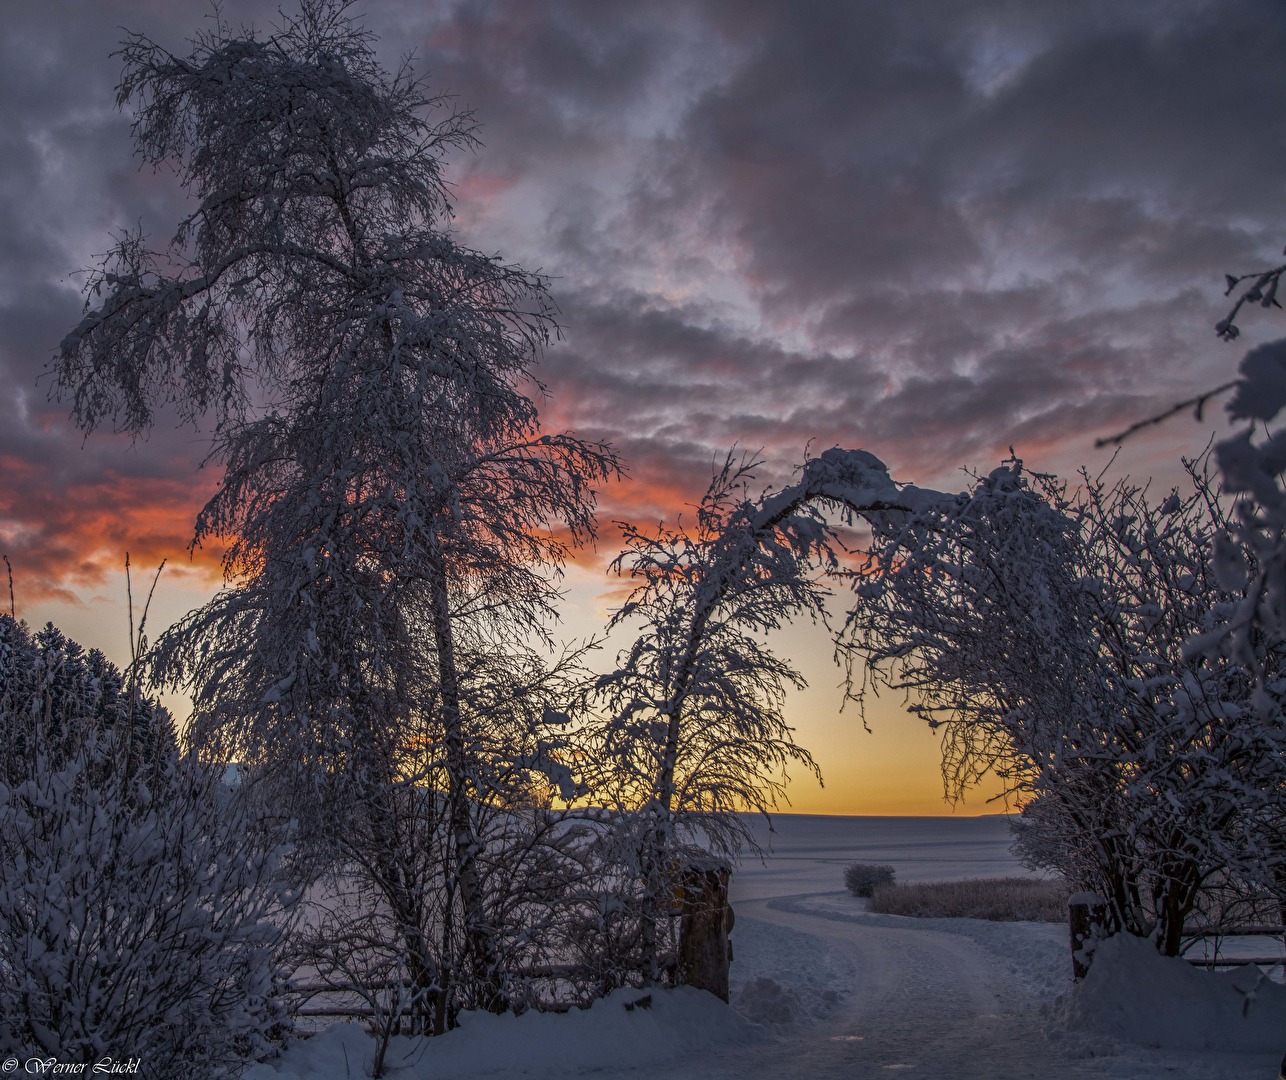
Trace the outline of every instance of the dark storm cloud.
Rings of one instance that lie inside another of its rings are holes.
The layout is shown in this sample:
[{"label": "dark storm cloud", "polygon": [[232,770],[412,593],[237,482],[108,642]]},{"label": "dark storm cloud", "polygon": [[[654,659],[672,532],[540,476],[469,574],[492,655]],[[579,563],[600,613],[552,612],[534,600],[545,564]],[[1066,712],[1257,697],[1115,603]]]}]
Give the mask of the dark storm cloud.
[{"label": "dark storm cloud", "polygon": [[[1115,241],[1150,246],[1183,215],[1190,224],[1230,231],[1235,219],[1261,225],[1279,217],[1280,195],[1274,184],[1285,150],[1279,57],[1286,42],[1286,11],[1269,4],[1027,5],[1026,12],[1048,10],[1047,24],[1008,31],[1013,4],[890,5],[862,3],[803,8],[755,35],[732,77],[698,103],[673,141],[675,152],[660,171],[653,209],[697,196],[711,203],[711,225],[744,245],[749,271],[764,293],[792,304],[812,305],[884,279],[922,287],[992,272],[998,256],[1036,254],[1043,260],[1113,259],[1111,238],[1062,223],[1069,201],[1085,216],[1135,217]],[[1028,232],[1018,250],[993,251],[990,240]]]},{"label": "dark storm cloud", "polygon": [[198,438],[164,425],[137,447],[107,434],[96,434],[87,445],[68,422],[66,405],[48,400],[49,382],[40,377],[60,341],[81,316],[81,270],[110,245],[111,233],[141,226],[163,237],[182,212],[183,200],[171,173],[140,172],[129,139],[129,120],[113,106],[119,64],[109,56],[126,21],[179,43],[202,13],[166,4],[134,5],[85,2],[45,5],[7,4],[0,32],[0,387],[0,547],[13,562],[19,595],[27,602],[89,595],[129,551],[137,562],[181,557],[191,536],[193,514],[209,484],[195,471],[206,450]]},{"label": "dark storm cloud", "polygon": [[[1286,15],[1271,3],[1057,4],[781,4],[711,1],[641,19],[632,5],[522,7],[496,3],[439,14],[434,40],[453,42],[444,71],[466,100],[481,100],[491,151],[464,167],[495,179],[516,161],[542,175],[534,190],[515,172],[510,217],[528,211],[520,252],[560,276],[570,342],[545,367],[562,418],[610,430],[622,441],[676,439],[675,472],[701,455],[678,456],[678,444],[715,451],[721,439],[792,448],[812,440],[866,443],[893,460],[939,472],[1026,439],[1067,464],[1088,453],[1091,437],[1220,380],[1237,358],[1215,344],[1210,328],[1221,312],[1220,275],[1273,257],[1283,239],[1279,183],[1286,157],[1281,111]],[[489,239],[502,234],[494,217],[468,223]],[[686,328],[699,350],[677,346]]]},{"label": "dark storm cloud", "polygon": [[[1280,177],[1286,151],[1280,108],[1286,24],[1279,9],[1257,4],[1087,5],[1049,10],[1047,22],[1006,29],[1015,5],[846,5],[747,24],[745,54],[728,79],[703,97],[668,144],[672,151],[635,195],[651,217],[702,213],[710,240],[737,250],[739,271],[770,326],[814,326],[826,347],[846,347],[921,379],[927,391],[914,399],[894,387],[864,433],[922,446],[920,432],[943,432],[934,445],[950,458],[1000,444],[1030,428],[1030,416],[1048,416],[1047,428],[1077,434],[1058,421],[1058,405],[1077,403],[1077,423],[1116,424],[1128,399],[1204,385],[1201,358],[1213,354],[1208,330],[1220,305],[1212,285],[1223,267],[1253,265],[1281,245]],[[1122,397],[1121,372],[1132,372],[1134,397]],[[1147,341],[1174,347],[1162,364]],[[727,20],[726,33],[739,34],[739,20]],[[856,307],[875,317],[852,319]]]},{"label": "dark storm cloud", "polygon": [[[861,445],[881,455],[905,478],[943,481],[962,463],[986,467],[1009,446],[1062,469],[1088,456],[1093,437],[1223,380],[1241,354],[1213,340],[1222,272],[1254,269],[1286,240],[1281,178],[1286,174],[1286,9],[1270,0],[1055,3],[712,0],[678,3],[364,0],[363,10],[390,67],[413,49],[436,87],[477,112],[486,148],[451,163],[464,240],[552,274],[567,336],[543,358],[546,424],[613,439],[631,462],[631,480],[606,498],[606,512],[658,515],[699,494],[710,467],[733,443],[768,454],[778,481],[810,446]],[[135,450],[95,434],[87,451],[35,378],[80,311],[74,270],[107,246],[109,233],[140,221],[163,236],[184,206],[172,174],[137,171],[125,119],[110,107],[118,66],[108,56],[123,24],[175,47],[203,21],[206,5],[140,0],[47,4],[7,4],[0,46],[0,451],[5,471],[0,544],[25,558],[51,590],[93,579],[124,544],[182,544],[200,499],[188,482],[203,452],[200,437],[161,429]],[[276,4],[229,0],[226,18],[268,26]],[[1250,336],[1280,333],[1271,316],[1255,311],[1244,323]],[[1188,449],[1202,436],[1181,421],[1160,436]]]}]

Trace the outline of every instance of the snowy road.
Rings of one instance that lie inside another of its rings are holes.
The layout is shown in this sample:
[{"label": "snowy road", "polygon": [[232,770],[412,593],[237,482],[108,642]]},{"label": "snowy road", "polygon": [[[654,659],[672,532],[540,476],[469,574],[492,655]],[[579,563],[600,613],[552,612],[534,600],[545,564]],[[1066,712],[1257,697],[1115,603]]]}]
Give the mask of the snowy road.
[{"label": "snowy road", "polygon": [[[945,1080],[1059,1080],[1063,1078],[1218,1080],[1263,1080],[1276,1075],[1274,1059],[1265,1056],[1166,1052],[1123,1044],[1092,1046],[1085,1037],[1046,1037],[1049,1020],[1041,1015],[1039,1002],[1014,974],[1005,957],[966,934],[918,927],[916,921],[874,916],[855,920],[805,913],[810,904],[824,909],[828,895],[742,900],[737,906],[738,919],[764,923],[790,934],[805,934],[824,943],[828,954],[842,956],[855,970],[853,986],[839,1009],[826,1021],[787,1032],[768,1044],[724,1050],[683,1068],[666,1068],[667,1080],[694,1080],[698,1077],[819,1080],[893,1076]],[[996,942],[1003,943],[1004,935],[1027,934],[1043,945],[1060,932],[1057,927],[997,927]]]},{"label": "snowy road", "polygon": [[[780,910],[771,900],[739,904],[737,914],[821,938],[830,950],[845,954],[856,971],[856,982],[839,1016],[830,1023],[755,1051],[742,1062],[731,1063],[730,1075],[822,1078],[902,1073],[907,1076],[1017,1078],[1043,1075],[1048,1055],[1043,1040],[1031,1029],[1033,1017],[1019,1016],[981,946],[957,934],[862,925]],[[962,1073],[964,1062],[975,1071]]]},{"label": "snowy road", "polygon": [[859,974],[849,1010],[836,1033],[818,1043],[847,1067],[841,1075],[850,1075],[858,1062],[865,1069],[906,1069],[925,1075],[960,1076],[961,1061],[975,1063],[993,1078],[1038,1076],[1046,1057],[1041,1039],[1029,1028],[1032,1017],[1020,1017],[1012,1010],[1015,1003],[980,945],[955,933],[867,926],[778,911],[763,903],[752,906],[755,916],[818,936],[850,955]]}]

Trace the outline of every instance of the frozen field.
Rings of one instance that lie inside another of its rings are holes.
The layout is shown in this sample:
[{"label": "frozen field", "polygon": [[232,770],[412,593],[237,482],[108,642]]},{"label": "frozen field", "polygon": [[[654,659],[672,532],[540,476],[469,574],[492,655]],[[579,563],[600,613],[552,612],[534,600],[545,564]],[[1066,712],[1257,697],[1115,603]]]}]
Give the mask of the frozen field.
[{"label": "frozen field", "polygon": [[764,863],[748,854],[733,881],[733,901],[752,898],[843,891],[842,874],[845,866],[855,861],[893,865],[897,881],[914,882],[1029,874],[1010,852],[1009,828],[1006,817],[849,817],[783,814],[774,816],[771,834],[760,817],[755,819],[755,835],[762,846],[772,848]]},{"label": "frozen field", "polygon": [[[1107,951],[1073,994],[1065,928],[1046,924],[1001,924],[959,919],[919,920],[871,914],[842,888],[842,867],[852,861],[892,862],[900,880],[941,880],[1023,872],[1009,854],[1005,820],[998,818],[832,818],[788,815],[779,819],[767,862],[749,861],[734,878],[733,1009],[696,991],[657,992],[647,1008],[623,1009],[639,992],[619,992],[586,1013],[500,1017],[466,1015],[459,1029],[437,1040],[394,1040],[389,1076],[399,1080],[478,1077],[781,1078],[787,1080],[900,1076],[940,1080],[1037,1080],[1098,1077],[1107,1080],[1270,1080],[1286,1047],[1286,990],[1250,975],[1210,975],[1155,957],[1146,943],[1126,942]],[[291,1049],[280,1062],[251,1070],[251,1080],[325,1080],[366,1075],[373,1047],[359,1027],[338,1025]]]}]

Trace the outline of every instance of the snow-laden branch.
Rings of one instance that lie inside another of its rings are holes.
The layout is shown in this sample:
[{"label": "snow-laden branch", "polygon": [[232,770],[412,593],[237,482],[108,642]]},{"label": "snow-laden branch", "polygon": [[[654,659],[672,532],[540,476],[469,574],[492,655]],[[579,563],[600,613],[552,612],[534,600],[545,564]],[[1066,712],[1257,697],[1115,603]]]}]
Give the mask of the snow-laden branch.
[{"label": "snow-laden branch", "polygon": [[842,508],[851,514],[860,516],[885,515],[892,511],[918,513],[955,498],[943,493],[893,481],[885,464],[873,454],[859,449],[832,448],[807,461],[797,482],[761,500],[750,525],[752,532],[771,528],[790,514],[812,502],[820,502]]}]

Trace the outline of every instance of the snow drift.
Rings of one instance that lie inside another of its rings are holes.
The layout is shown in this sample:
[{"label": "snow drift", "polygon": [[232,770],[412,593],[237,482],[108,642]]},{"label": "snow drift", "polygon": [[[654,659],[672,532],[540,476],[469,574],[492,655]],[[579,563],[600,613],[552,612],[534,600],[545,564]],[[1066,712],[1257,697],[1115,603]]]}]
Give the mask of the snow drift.
[{"label": "snow drift", "polygon": [[[586,1010],[573,1010],[563,1014],[528,1012],[520,1016],[470,1012],[461,1014],[459,1028],[438,1037],[392,1038],[387,1057],[388,1075],[396,1080],[427,1080],[431,1077],[484,1076],[566,1077],[586,1071],[668,1064],[707,1053],[720,1044],[742,1044],[764,1037],[755,1027],[709,993],[685,987],[663,990],[619,989]],[[250,1068],[244,1080],[300,1080],[320,1076],[366,1076],[377,1049],[375,1043],[358,1024],[332,1025],[314,1037],[291,1046],[278,1060]]]},{"label": "snow drift", "polygon": [[1054,1017],[1069,1029],[1104,1034],[1148,1046],[1175,1049],[1217,1050],[1244,1053],[1280,1053],[1286,1043],[1286,988],[1272,982],[1253,966],[1226,972],[1210,972],[1194,968],[1184,960],[1160,956],[1149,940],[1120,933],[1098,943],[1087,977],[1056,1003]]}]

